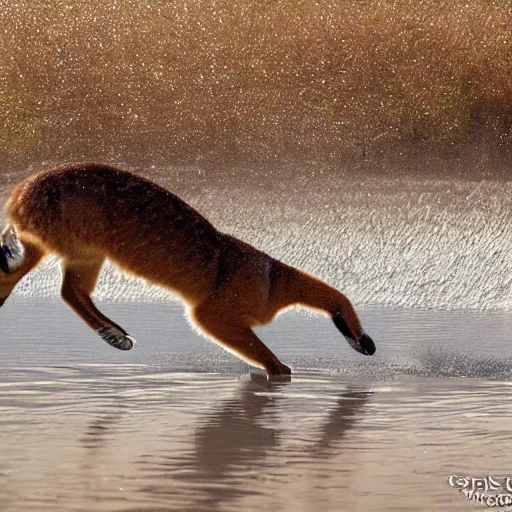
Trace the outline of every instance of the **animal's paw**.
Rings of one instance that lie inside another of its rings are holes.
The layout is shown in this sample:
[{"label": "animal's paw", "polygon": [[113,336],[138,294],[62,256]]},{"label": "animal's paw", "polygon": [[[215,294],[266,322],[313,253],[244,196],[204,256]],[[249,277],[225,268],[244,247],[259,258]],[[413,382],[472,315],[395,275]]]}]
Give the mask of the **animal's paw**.
[{"label": "animal's paw", "polygon": [[288,366],[283,364],[279,362],[278,364],[275,364],[268,368],[267,369],[269,376],[284,376],[291,375],[291,370]]},{"label": "animal's paw", "polygon": [[134,338],[122,332],[118,329],[114,327],[108,326],[104,326],[96,331],[104,341],[105,341],[110,345],[120,350],[131,350],[136,342]]}]

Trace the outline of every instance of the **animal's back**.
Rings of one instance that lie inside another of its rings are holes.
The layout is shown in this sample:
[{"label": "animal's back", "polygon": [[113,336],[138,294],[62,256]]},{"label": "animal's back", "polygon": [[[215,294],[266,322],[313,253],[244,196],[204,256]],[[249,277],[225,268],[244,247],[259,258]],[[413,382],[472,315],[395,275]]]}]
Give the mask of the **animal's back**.
[{"label": "animal's back", "polygon": [[185,289],[190,289],[191,283],[199,278],[212,279],[207,270],[215,264],[225,237],[195,210],[169,191],[140,176],[108,166],[95,164],[78,164],[44,171],[22,182],[14,189],[6,206],[6,213],[22,236],[30,237],[45,248],[71,260],[87,257],[106,256],[133,273],[149,277],[160,269],[165,269],[166,276],[159,276],[155,282],[182,280]]}]

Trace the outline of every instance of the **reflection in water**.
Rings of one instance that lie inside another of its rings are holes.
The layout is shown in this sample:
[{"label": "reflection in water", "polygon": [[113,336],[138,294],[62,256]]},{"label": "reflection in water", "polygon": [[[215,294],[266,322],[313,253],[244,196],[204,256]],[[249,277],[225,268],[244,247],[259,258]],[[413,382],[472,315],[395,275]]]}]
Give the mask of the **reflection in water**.
[{"label": "reflection in water", "polygon": [[111,432],[120,421],[124,414],[122,410],[117,410],[113,413],[108,413],[93,420],[88,426],[83,435],[79,440],[86,449],[87,447],[89,454],[97,451],[108,442],[108,438]]},{"label": "reflection in water", "polygon": [[[252,382],[246,382],[241,387],[236,397],[225,401],[220,405],[218,411],[212,411],[195,433],[194,453],[189,465],[189,470],[178,477],[198,486],[201,491],[193,507],[208,510],[221,510],[223,504],[251,491],[244,483],[238,480],[247,468],[264,468],[265,460],[276,447],[279,440],[276,426],[265,426],[259,421],[264,414],[266,423],[275,424],[275,415],[276,399],[267,394],[263,395],[256,392],[262,390]],[[266,391],[277,390],[286,384],[271,385],[270,381]]]},{"label": "reflection in water", "polygon": [[354,427],[356,422],[359,420],[364,411],[364,407],[369,400],[371,395],[369,391],[348,390],[340,395],[335,408],[330,412],[328,420],[323,426],[321,430],[321,435],[315,446],[316,455],[323,456],[328,455],[328,452],[333,449],[333,445],[340,441],[348,431]]},{"label": "reflection in water", "polygon": [[411,377],[386,382],[357,380],[325,373],[296,374],[290,382],[243,381],[232,376],[194,373],[162,373],[158,371],[86,366],[82,368],[41,368],[37,382],[29,371],[21,381],[22,368],[12,370],[17,379],[0,386],[0,454],[0,494],[3,512],[34,510],[41,512],[113,512],[281,510],[321,511],[406,510],[461,509],[464,503],[445,482],[449,474],[462,474],[469,466],[484,474],[501,474],[507,469],[488,447],[505,446],[512,434],[508,403],[502,399],[510,392],[508,384],[467,379],[439,379]]},{"label": "reflection in water", "polygon": [[[185,486],[194,490],[190,510],[223,510],[227,503],[243,496],[264,494],[264,487],[251,484],[251,478],[261,472],[265,473],[272,467],[282,465],[286,454],[278,451],[285,440],[284,428],[280,428],[278,415],[281,408],[280,402],[286,400],[286,382],[263,381],[254,375],[251,380],[241,384],[236,397],[225,400],[203,418],[194,435],[193,451],[186,460],[177,460],[174,454],[169,457],[145,457],[139,462],[145,471],[153,476],[158,475],[159,484],[143,488],[146,493],[171,497],[175,492],[177,481],[182,483],[181,488]],[[319,430],[316,440],[307,447],[305,455],[313,459],[339,454],[338,443],[360,418],[371,393],[347,390],[340,394],[335,406],[329,413],[327,420]]]}]

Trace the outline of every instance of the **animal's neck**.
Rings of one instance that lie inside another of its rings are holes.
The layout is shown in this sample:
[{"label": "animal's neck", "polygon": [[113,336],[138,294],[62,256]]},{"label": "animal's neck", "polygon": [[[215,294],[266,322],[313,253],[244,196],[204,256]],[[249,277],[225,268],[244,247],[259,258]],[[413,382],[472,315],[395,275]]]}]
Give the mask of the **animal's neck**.
[{"label": "animal's neck", "polygon": [[342,294],[326,283],[306,273],[297,270],[296,279],[296,289],[295,291],[297,303],[310,308],[316,309],[331,315],[342,307]]},{"label": "animal's neck", "polygon": [[277,306],[281,309],[293,305],[299,304],[311,308],[319,310],[330,315],[334,314],[338,309],[343,307],[343,295],[335,289],[326,283],[306,273],[286,265],[282,264],[279,268],[279,279],[275,280],[273,294]]}]

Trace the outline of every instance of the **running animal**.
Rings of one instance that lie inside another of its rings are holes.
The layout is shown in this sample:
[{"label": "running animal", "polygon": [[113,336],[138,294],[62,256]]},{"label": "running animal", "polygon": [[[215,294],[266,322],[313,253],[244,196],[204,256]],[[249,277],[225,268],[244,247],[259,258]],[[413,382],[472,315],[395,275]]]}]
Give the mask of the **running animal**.
[{"label": "running animal", "polygon": [[18,281],[48,254],[52,252],[62,259],[63,280],[61,294],[65,302],[110,345],[121,350],[130,350],[136,342],[125,330],[100,312],[90,298],[103,262],[108,258],[123,270],[176,292],[187,305],[190,319],[203,333],[252,365],[264,368],[269,375],[287,375],[292,372],[254,333],[250,327],[269,323],[281,309],[294,305],[301,305],[318,310],[329,316],[353,349],[365,355],[374,355],[375,346],[371,338],[365,333],[350,301],[339,291],[309,274],[280,262],[242,241],[219,231],[195,210],[169,191],[136,174],[101,164],[80,163],[43,171],[23,181],[13,189],[6,205],[8,224],[1,237],[0,268],[0,307],[4,303]]}]

